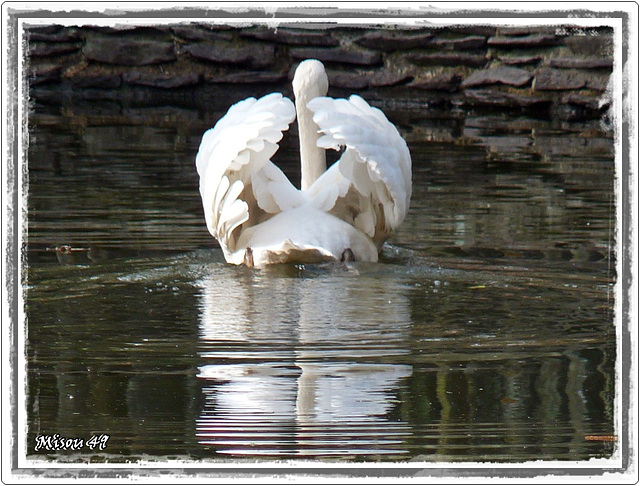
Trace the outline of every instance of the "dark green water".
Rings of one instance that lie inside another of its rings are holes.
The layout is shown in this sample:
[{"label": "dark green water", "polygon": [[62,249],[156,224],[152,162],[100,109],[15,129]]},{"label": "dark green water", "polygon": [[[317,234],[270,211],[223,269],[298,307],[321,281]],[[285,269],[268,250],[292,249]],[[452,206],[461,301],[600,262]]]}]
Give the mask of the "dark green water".
[{"label": "dark green water", "polygon": [[[439,114],[414,106],[386,109],[408,139],[414,163],[414,194],[408,219],[386,248],[381,263],[273,268],[261,271],[227,266],[203,222],[194,160],[202,132],[221,115],[182,108],[130,108],[97,104],[64,108],[36,105],[30,119],[26,294],[28,401],[28,453],[56,461],[122,461],[174,458],[212,460],[309,459],[351,461],[478,461],[579,460],[610,456],[613,451],[616,342],[614,318],[615,216],[613,142],[596,124],[562,124],[522,117]],[[86,440],[101,433],[110,436],[105,450],[35,451],[37,435],[57,434]],[[284,143],[278,162],[295,175],[295,139]],[[73,250],[53,251],[66,244]]]}]

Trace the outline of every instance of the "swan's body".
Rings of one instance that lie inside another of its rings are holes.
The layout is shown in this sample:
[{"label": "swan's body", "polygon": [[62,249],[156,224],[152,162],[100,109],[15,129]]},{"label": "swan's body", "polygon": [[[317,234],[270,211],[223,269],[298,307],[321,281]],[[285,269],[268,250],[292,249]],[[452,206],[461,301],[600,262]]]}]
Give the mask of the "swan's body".
[{"label": "swan's body", "polygon": [[[261,266],[273,263],[311,263],[340,260],[376,261],[383,242],[403,221],[408,209],[411,195],[411,159],[406,143],[380,110],[371,107],[360,97],[353,95],[348,100],[327,98],[328,81],[320,61],[306,60],[297,67],[293,82],[296,105],[276,92],[258,99],[250,98],[236,103],[218,123],[204,134],[196,160],[200,181],[200,190],[208,229],[219,242],[228,263]],[[297,116],[299,125],[302,181],[300,190],[293,186],[284,174],[271,160],[285,131]],[[346,147],[341,159],[327,169],[324,150]]]}]

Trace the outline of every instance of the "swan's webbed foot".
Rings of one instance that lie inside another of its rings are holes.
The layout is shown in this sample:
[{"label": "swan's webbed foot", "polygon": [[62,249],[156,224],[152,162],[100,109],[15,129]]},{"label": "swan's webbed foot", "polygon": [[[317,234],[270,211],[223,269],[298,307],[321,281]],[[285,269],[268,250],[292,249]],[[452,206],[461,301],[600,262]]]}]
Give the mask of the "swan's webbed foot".
[{"label": "swan's webbed foot", "polygon": [[346,248],[342,253],[340,261],[343,262],[355,262],[356,260],[355,254],[353,252],[350,248]]},{"label": "swan's webbed foot", "polygon": [[244,260],[244,265],[250,268],[254,267],[253,252],[251,248],[247,247],[245,251]]}]

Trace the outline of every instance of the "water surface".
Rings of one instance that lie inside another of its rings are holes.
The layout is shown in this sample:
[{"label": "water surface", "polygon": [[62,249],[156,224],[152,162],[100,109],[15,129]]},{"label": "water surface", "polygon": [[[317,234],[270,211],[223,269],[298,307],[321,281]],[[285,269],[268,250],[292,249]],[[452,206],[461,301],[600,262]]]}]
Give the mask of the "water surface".
[{"label": "water surface", "polygon": [[[259,271],[229,266],[204,225],[194,161],[201,135],[222,114],[181,107],[141,107],[94,103],[61,107],[36,104],[30,118],[26,293],[28,402],[28,454],[56,461],[127,461],[174,458],[203,461],[293,459],[341,461],[474,461],[577,460],[610,456],[614,450],[615,340],[614,310],[615,216],[613,141],[595,122],[561,123],[519,115],[441,113],[422,106],[379,102],[408,140],[414,164],[414,190],[410,212],[399,232],[388,243],[379,264],[286,265]],[[109,435],[106,450],[35,451],[37,435],[55,434],[86,439],[101,434]],[[293,132],[276,160],[295,179],[298,175]]]}]

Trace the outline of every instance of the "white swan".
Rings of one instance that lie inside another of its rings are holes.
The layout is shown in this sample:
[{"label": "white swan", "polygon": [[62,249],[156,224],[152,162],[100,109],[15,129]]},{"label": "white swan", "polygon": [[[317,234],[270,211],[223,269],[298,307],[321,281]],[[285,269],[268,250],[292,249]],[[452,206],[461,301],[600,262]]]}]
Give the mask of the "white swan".
[{"label": "white swan", "polygon": [[[348,99],[327,98],[328,82],[323,64],[316,60],[305,60],[297,67],[293,81],[295,105],[279,93],[269,94],[259,99],[249,98],[233,105],[214,127],[204,134],[196,159],[206,223],[210,232],[219,242],[228,263],[259,267],[274,263],[314,263],[343,260],[376,261],[383,242],[403,222],[409,206],[411,193],[411,157],[405,141],[380,110],[372,107],[359,96],[353,95]],[[283,135],[297,115],[299,128],[301,168],[301,190],[297,189],[271,160]],[[346,147],[340,159],[327,170],[325,150]]]}]

